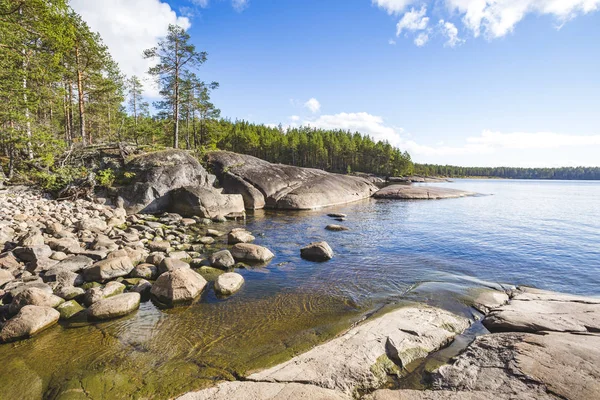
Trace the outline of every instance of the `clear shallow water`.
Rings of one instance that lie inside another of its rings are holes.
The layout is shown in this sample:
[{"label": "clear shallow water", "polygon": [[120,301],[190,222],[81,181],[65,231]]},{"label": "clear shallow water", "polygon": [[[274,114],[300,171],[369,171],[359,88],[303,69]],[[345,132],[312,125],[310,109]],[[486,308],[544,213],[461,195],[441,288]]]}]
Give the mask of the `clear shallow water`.
[{"label": "clear shallow water", "polygon": [[[407,300],[424,301],[469,316],[471,311],[467,308],[469,293],[479,287],[493,287],[500,283],[529,285],[577,294],[600,295],[600,182],[461,180],[441,185],[490,195],[438,201],[404,201],[369,200],[319,211],[287,213],[260,211],[248,219],[247,226],[257,237],[256,243],[270,247],[277,257],[264,267],[237,270],[247,279],[243,289],[232,297],[219,300],[210,286],[199,301],[191,306],[159,311],[151,302],[143,303],[139,311],[126,318],[93,325],[82,322],[60,325],[31,340],[0,346],[0,398],[85,398],[86,393],[95,398],[168,398],[189,390],[206,386],[219,379],[232,379],[253,369],[274,364],[329,338],[383,304]],[[327,263],[310,263],[299,259],[299,248],[314,240],[326,240],[336,252],[335,258]],[[327,224],[336,222],[325,215],[330,212],[348,213],[348,232],[330,232],[323,229]]]}]

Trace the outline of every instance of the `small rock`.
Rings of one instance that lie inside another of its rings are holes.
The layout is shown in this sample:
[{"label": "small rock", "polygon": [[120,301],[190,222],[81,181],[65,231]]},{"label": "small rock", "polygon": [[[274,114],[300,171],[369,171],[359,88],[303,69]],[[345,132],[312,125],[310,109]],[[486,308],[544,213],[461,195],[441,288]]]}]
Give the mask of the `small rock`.
[{"label": "small rock", "polygon": [[64,259],[68,258],[68,255],[66,253],[62,252],[53,252],[51,256],[49,257],[53,260],[59,261],[63,261]]},{"label": "small rock", "polygon": [[152,284],[148,281],[144,279],[140,279],[136,284],[131,287],[130,291],[133,292],[139,293],[142,297],[149,295],[152,287]]},{"label": "small rock", "polygon": [[235,261],[230,251],[228,250],[222,250],[212,254],[209,258],[210,265],[216,268],[227,269],[232,267],[235,265]]},{"label": "small rock", "polygon": [[130,274],[131,278],[155,279],[158,275],[158,268],[152,264],[145,263],[137,265],[134,269]]},{"label": "small rock", "polygon": [[195,242],[205,245],[209,245],[215,243],[215,241],[213,237],[205,236],[207,237],[202,237],[196,240],[198,241]]},{"label": "small rock", "polygon": [[243,229],[233,229],[228,235],[228,244],[233,245],[240,243],[249,243],[254,241],[255,237],[249,232]]},{"label": "small rock", "polygon": [[301,249],[301,257],[307,260],[312,261],[326,261],[332,259],[334,254],[331,248],[326,242],[322,241],[323,242],[318,242],[312,243],[305,247]]},{"label": "small rock", "polygon": [[124,316],[138,309],[140,303],[141,297],[139,293],[132,292],[128,293],[125,293],[101,300],[95,303],[87,310],[88,318],[94,320],[104,320],[116,318]]},{"label": "small rock", "polygon": [[106,259],[98,262],[83,271],[83,275],[86,281],[103,281],[128,275],[134,268],[130,258],[125,256],[126,257],[119,257],[111,259]]},{"label": "small rock", "polygon": [[153,241],[147,243],[147,248],[151,251],[159,251],[164,253],[168,251],[171,247],[171,244],[167,241]]},{"label": "small rock", "polygon": [[65,300],[72,300],[81,296],[85,294],[85,290],[83,288],[70,286],[65,286],[57,289],[54,293],[55,295],[60,297],[64,299]]},{"label": "small rock", "polygon": [[240,243],[233,246],[231,250],[231,253],[235,260],[246,261],[262,262],[266,262],[272,259],[274,255],[270,250],[264,247],[258,245],[246,243]]},{"label": "small rock", "polygon": [[63,303],[57,307],[57,310],[60,314],[60,320],[67,320],[71,318],[82,311],[85,310],[78,302],[74,300],[70,300]]},{"label": "small rock", "polygon": [[159,264],[158,269],[159,274],[162,274],[166,272],[172,271],[176,269],[183,268],[190,268],[189,264],[181,260],[174,258],[167,257]]},{"label": "small rock", "polygon": [[9,312],[12,314],[16,314],[25,306],[29,305],[49,307],[54,308],[65,301],[63,299],[50,293],[46,290],[35,287],[30,287],[15,295],[9,307]]},{"label": "small rock", "polygon": [[36,263],[42,260],[47,259],[52,255],[52,251],[50,247],[46,245],[34,245],[36,246],[24,247],[19,247],[14,249],[13,252],[19,259],[25,262],[32,262]]},{"label": "small rock", "polygon": [[103,299],[123,293],[126,287],[120,282],[113,281],[108,283],[104,288],[98,287],[91,288],[86,291],[83,301],[85,305],[89,306]]},{"label": "small rock", "polygon": [[160,252],[154,252],[156,253],[151,253],[146,259],[146,263],[152,264],[156,266],[158,266],[166,256],[164,253]]},{"label": "small rock", "polygon": [[183,302],[191,301],[198,297],[208,282],[199,274],[188,268],[180,268],[160,275],[154,284],[151,290],[151,294],[164,304],[175,304]]},{"label": "small rock", "polygon": [[55,324],[60,319],[60,313],[52,308],[44,306],[27,305],[20,309],[19,313],[5,324],[0,333],[0,340],[3,342],[9,342],[30,337]]},{"label": "small rock", "polygon": [[347,231],[350,229],[346,227],[340,225],[330,224],[331,225],[327,225],[325,229],[331,231]]},{"label": "small rock", "polygon": [[347,216],[346,214],[340,213],[329,213],[328,216],[334,218],[346,218]]},{"label": "small rock", "polygon": [[91,218],[89,219],[85,219],[81,220],[76,223],[76,228],[81,231],[104,232],[108,228],[107,224],[104,220],[97,218]]},{"label": "small rock", "polygon": [[218,276],[215,282],[215,289],[219,294],[224,295],[230,295],[236,292],[241,288],[244,283],[244,279],[242,275],[234,272],[229,272]]}]

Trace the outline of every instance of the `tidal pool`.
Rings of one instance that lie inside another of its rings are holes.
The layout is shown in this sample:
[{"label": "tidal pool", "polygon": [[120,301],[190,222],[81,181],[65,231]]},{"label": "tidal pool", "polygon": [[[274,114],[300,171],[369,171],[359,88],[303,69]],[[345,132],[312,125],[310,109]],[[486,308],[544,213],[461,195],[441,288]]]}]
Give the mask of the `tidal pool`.
[{"label": "tidal pool", "polygon": [[[0,346],[0,399],[107,399],[170,398],[191,390],[212,385],[215,381],[240,377],[253,370],[273,365],[332,337],[368,315],[412,301],[425,302],[471,317],[475,315],[468,303],[475,289],[503,284],[525,284],[553,290],[590,295],[600,295],[600,182],[459,181],[444,185],[491,195],[442,201],[405,202],[368,200],[344,206],[308,212],[258,211],[245,223],[257,238],[256,243],[269,247],[277,256],[267,265],[237,270],[247,280],[241,291],[228,298],[217,298],[211,283],[195,304],[171,309],[160,309],[145,301],[137,312],[125,318],[97,324],[82,322],[62,323],[32,339]],[[312,263],[300,259],[299,248],[315,240],[327,240],[337,255],[327,263]],[[323,228],[334,221],[325,214],[332,212],[348,213],[348,232],[330,232]],[[462,348],[459,341],[414,369],[435,367]],[[418,387],[418,375],[411,375],[397,386]],[[230,223],[211,226],[224,231],[239,224]],[[479,332],[475,329],[459,340],[467,341]],[[221,241],[213,249],[228,247]]]}]

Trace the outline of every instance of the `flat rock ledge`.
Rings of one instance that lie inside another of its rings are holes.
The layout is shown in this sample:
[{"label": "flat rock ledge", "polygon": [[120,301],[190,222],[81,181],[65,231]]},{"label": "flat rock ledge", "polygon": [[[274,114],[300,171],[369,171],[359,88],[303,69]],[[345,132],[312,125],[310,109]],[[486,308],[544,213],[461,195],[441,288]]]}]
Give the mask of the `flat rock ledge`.
[{"label": "flat rock ledge", "polygon": [[281,400],[297,399],[316,400],[350,400],[347,396],[338,392],[312,385],[293,383],[242,382],[238,381],[232,382],[223,382],[215,387],[195,392],[188,393],[178,398],[178,400],[256,400],[260,399]]},{"label": "flat rock ledge", "polygon": [[404,390],[378,390],[366,397],[371,400],[414,399],[474,399],[561,399],[584,400],[597,399],[600,391],[600,298],[576,296],[522,287],[512,293],[510,301],[491,310],[482,323],[493,333],[480,336],[460,355],[449,364],[441,367],[431,375],[433,390],[424,391]]},{"label": "flat rock ledge", "polygon": [[429,200],[444,199],[459,198],[476,195],[476,193],[454,189],[432,186],[393,185],[390,185],[376,192],[373,196],[374,198],[383,199],[414,200]]}]

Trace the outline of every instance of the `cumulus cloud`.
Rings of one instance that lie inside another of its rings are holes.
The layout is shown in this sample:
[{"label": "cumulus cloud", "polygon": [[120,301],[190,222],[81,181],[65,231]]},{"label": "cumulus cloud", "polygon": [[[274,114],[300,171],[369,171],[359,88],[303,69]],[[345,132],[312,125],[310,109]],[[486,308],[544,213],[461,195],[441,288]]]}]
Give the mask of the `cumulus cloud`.
[{"label": "cumulus cloud", "polygon": [[426,32],[421,32],[421,33],[417,35],[417,36],[414,40],[415,45],[419,47],[421,47],[425,45],[429,40],[429,34]]},{"label": "cumulus cloud", "polygon": [[391,15],[394,14],[399,14],[404,11],[407,6],[412,4],[416,2],[416,0],[372,0],[372,3],[385,10]]},{"label": "cumulus cloud", "polygon": [[[155,46],[160,39],[166,35],[169,24],[177,24],[186,29],[190,27],[190,22],[188,18],[179,16],[167,3],[156,0],[105,0],[101,1],[77,0],[71,0],[70,4],[76,12],[80,14],[93,31],[99,32],[113,57],[118,63],[122,71],[128,75],[136,75],[148,79],[146,72],[153,62],[142,57],[143,50]],[[153,97],[159,96],[156,90],[151,84],[146,84],[146,95]]]},{"label": "cumulus cloud", "polygon": [[445,21],[443,19],[439,21],[439,26],[441,30],[442,35],[444,35],[447,39],[444,45],[450,47],[454,47],[464,42],[464,40],[458,37],[458,29],[453,23]]},{"label": "cumulus cloud", "polygon": [[408,31],[413,32],[426,29],[428,25],[429,21],[429,17],[426,16],[427,10],[426,6],[422,6],[419,10],[412,8],[411,11],[405,13],[401,19],[397,24],[396,29],[397,27],[396,34],[399,37],[404,30]]},{"label": "cumulus cloud", "polygon": [[319,101],[315,98],[310,98],[304,105],[304,107],[308,109],[313,113],[316,113],[320,111],[321,105]]},{"label": "cumulus cloud", "polygon": [[528,14],[532,13],[542,15],[546,14],[554,16],[561,25],[581,14],[586,14],[598,10],[600,6],[600,0],[521,0],[517,1],[509,0],[445,0],[450,9],[461,14],[464,25],[473,32],[475,38],[483,32],[487,38],[491,39],[501,37],[513,31],[516,25]]},{"label": "cumulus cloud", "polygon": [[249,0],[232,0],[232,4],[234,9],[239,12],[240,12],[247,8],[249,3]]},{"label": "cumulus cloud", "polygon": [[393,39],[389,39],[388,42],[389,45],[396,45],[396,41]]}]

